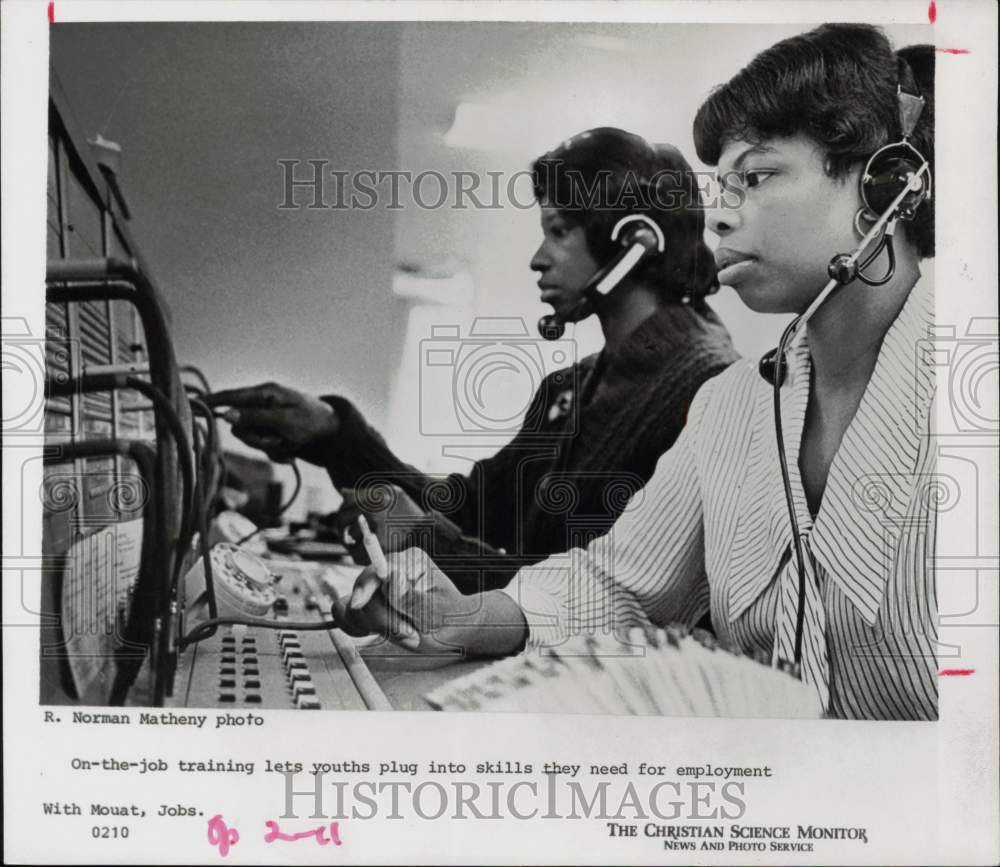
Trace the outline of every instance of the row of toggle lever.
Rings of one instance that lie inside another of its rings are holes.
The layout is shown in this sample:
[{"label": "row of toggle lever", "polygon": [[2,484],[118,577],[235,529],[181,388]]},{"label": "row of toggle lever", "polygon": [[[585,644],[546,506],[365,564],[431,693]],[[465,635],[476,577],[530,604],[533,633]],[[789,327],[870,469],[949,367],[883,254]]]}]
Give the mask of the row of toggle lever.
[{"label": "row of toggle lever", "polygon": [[316,687],[312,679],[297,633],[289,630],[278,630],[278,642],[283,664],[291,694],[297,708],[304,710],[321,708],[317,695]]}]

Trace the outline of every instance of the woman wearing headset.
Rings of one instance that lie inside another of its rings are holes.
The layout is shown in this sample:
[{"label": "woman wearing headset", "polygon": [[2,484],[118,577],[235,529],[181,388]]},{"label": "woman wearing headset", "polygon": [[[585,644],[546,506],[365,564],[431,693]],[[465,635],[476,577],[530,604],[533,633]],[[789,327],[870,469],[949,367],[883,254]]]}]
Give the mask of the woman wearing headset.
[{"label": "woman wearing headset", "polygon": [[[643,259],[596,309],[606,342],[602,352],[547,376],[534,396],[519,434],[495,455],[476,463],[469,474],[435,480],[402,463],[350,402],[341,396],[314,398],[274,385],[216,393],[209,402],[229,406],[234,435],[274,458],[296,456],[326,467],[338,489],[370,486],[356,498],[369,516],[387,485],[395,486],[390,502],[382,501],[382,517],[400,520],[428,513],[434,518],[431,536],[420,540],[466,593],[505,585],[519,568],[607,531],[631,495],[648,480],[660,455],[676,441],[698,387],[737,359],[727,332],[703,299],[718,288],[713,258],[703,240],[704,218],[696,181],[681,153],[669,146],[653,147],[640,137],[617,129],[601,128],[582,133],[535,161],[532,170],[534,192],[540,205],[543,241],[531,260],[543,301],[564,318],[575,319],[585,284],[622,248],[610,235],[623,216],[643,215],[664,235],[665,253]],[[394,533],[389,533],[389,548],[405,547]]]},{"label": "woman wearing headset", "polygon": [[[419,651],[503,655],[534,645],[559,644],[573,631],[695,621],[708,610],[720,638],[798,671],[832,717],[929,720],[937,717],[933,559],[934,501],[926,489],[933,467],[931,428],[934,377],[927,354],[917,350],[934,317],[931,275],[920,264],[934,253],[933,213],[929,193],[934,153],[933,48],[921,45],[895,52],[879,29],[858,25],[827,25],[769,48],[706,100],[695,119],[696,148],[740,206],[714,211],[708,225],[720,237],[718,277],[756,311],[804,314],[825,286],[832,255],[860,247],[858,239],[874,230],[875,240],[861,243],[862,278],[835,289],[790,342],[778,375],[783,448],[777,448],[773,389],[752,362],[737,363],[698,392],[684,432],[610,532],[587,547],[521,570],[509,587],[470,599],[458,596],[425,553],[411,549],[393,556],[385,586],[366,571],[359,579],[351,602],[334,612],[349,630],[386,632]],[[903,217],[888,234],[873,221],[901,202]],[[783,451],[788,469],[787,492],[779,458]],[[874,153],[894,145],[865,171]],[[836,257],[837,273],[849,264]]]}]

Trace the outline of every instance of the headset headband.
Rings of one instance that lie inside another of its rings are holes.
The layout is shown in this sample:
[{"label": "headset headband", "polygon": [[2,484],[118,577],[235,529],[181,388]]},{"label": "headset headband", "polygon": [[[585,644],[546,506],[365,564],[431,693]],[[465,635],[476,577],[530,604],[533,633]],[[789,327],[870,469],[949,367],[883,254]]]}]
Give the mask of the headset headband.
[{"label": "headset headband", "polygon": [[901,140],[905,142],[911,137],[922,113],[926,101],[918,89],[911,67],[905,59],[897,54],[897,64],[898,76],[897,93]]}]

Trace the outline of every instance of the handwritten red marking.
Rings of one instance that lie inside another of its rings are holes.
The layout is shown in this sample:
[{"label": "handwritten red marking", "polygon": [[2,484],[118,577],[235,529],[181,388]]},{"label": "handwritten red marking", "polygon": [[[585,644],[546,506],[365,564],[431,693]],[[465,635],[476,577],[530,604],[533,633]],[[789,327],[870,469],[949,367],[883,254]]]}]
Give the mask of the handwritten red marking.
[{"label": "handwritten red marking", "polygon": [[221,814],[217,814],[208,821],[208,842],[212,845],[218,847],[220,856],[226,857],[231,846],[239,842],[240,837],[238,831],[234,828],[230,829],[223,820]]},{"label": "handwritten red marking", "polygon": [[944,669],[939,672],[939,676],[968,676],[973,674],[975,670],[973,669]]},{"label": "handwritten red marking", "polygon": [[47,10],[48,20],[50,24],[54,23],[54,2],[48,2]]},{"label": "handwritten red marking", "polygon": [[329,845],[331,842],[339,847],[342,843],[339,837],[339,822],[331,822],[329,826],[330,839],[326,839],[327,826],[319,826],[311,830],[292,834],[285,834],[281,832],[277,822],[272,820],[267,820],[268,832],[264,839],[264,843],[271,843],[277,840],[292,842],[310,837],[314,837],[318,845]]},{"label": "handwritten red marking", "polygon": [[956,55],[962,55],[971,53],[971,51],[967,49],[951,48],[937,48],[936,50],[939,52]]},{"label": "handwritten red marking", "polygon": [[929,20],[932,24],[936,22],[937,15],[936,4],[934,0],[930,0],[928,11],[928,16]]}]

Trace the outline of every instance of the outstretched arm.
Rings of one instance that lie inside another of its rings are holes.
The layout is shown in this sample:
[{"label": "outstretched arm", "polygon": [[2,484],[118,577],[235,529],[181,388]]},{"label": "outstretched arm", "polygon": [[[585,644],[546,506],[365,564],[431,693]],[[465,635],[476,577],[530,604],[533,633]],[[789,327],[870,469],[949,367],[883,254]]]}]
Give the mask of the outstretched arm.
[{"label": "outstretched arm", "polygon": [[[516,485],[512,482],[512,465],[517,456],[508,448],[475,464],[468,475],[453,474],[444,479],[431,477],[400,460],[350,401],[337,395],[317,398],[274,383],[222,391],[206,397],[212,407],[227,407],[223,417],[231,423],[234,435],[250,446],[265,451],[272,460],[285,461],[297,457],[326,468],[338,490],[396,486],[436,521],[433,532],[434,552],[467,557],[502,557],[499,547],[509,547],[517,532],[509,525],[515,514]],[[529,416],[542,399],[540,389]]]}]

